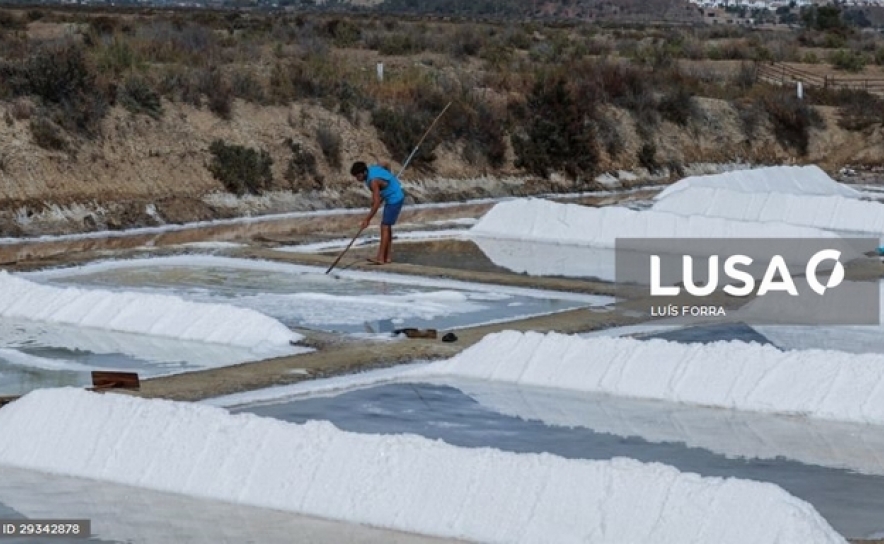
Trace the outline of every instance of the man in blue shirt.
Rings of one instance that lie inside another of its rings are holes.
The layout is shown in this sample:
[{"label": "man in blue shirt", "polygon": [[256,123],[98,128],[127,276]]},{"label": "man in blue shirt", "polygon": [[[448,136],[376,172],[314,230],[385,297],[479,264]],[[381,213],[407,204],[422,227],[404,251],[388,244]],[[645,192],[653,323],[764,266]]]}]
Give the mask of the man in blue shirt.
[{"label": "man in blue shirt", "polygon": [[381,238],[376,259],[369,261],[379,265],[390,263],[392,250],[392,227],[396,222],[401,211],[405,196],[400,183],[396,176],[387,169],[378,165],[368,166],[365,162],[357,161],[351,166],[351,175],[355,177],[357,181],[363,182],[372,192],[372,205],[369,214],[361,223],[361,229],[366,228],[379,209],[382,201],[384,202],[384,208],[381,225]]}]

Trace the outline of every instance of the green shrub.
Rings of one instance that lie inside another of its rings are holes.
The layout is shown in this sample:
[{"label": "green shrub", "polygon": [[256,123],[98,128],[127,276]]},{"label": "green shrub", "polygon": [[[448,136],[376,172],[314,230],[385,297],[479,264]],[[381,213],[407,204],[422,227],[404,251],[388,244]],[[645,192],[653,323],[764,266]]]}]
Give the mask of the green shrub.
[{"label": "green shrub", "polygon": [[547,178],[553,171],[562,171],[573,179],[591,175],[596,171],[599,155],[592,121],[594,104],[582,97],[575,97],[564,76],[557,76],[549,80],[539,78],[528,97],[525,109],[526,119],[524,129],[511,136],[516,158],[516,166],[525,169],[534,174]]},{"label": "green shrub", "polygon": [[652,85],[647,72],[625,63],[601,62],[590,66],[585,77],[600,86],[600,98],[604,101],[635,112],[641,112],[645,110],[654,110],[656,106],[652,90]]},{"label": "green shrub", "polygon": [[456,30],[452,39],[448,41],[449,52],[454,58],[461,59],[469,57],[477,56],[483,47],[486,40],[483,34],[483,30],[473,25],[461,26]]},{"label": "green shrub", "polygon": [[48,118],[45,113],[41,113],[30,120],[29,128],[35,144],[42,148],[50,150],[63,151],[68,149],[69,145],[61,127]]},{"label": "green shrub", "polygon": [[220,70],[216,67],[212,67],[208,69],[201,70],[198,74],[197,88],[201,94],[205,95],[208,109],[223,119],[228,120],[232,117],[233,97],[233,92],[229,84],[222,75]]},{"label": "green shrub", "polygon": [[108,102],[87,61],[82,47],[73,43],[66,42],[42,47],[27,60],[15,78],[18,95],[27,94],[35,95],[41,99],[44,106],[52,110],[54,120],[68,129],[90,137],[96,137],[100,132],[100,123],[107,111]]},{"label": "green shrub", "polygon": [[855,73],[862,72],[866,64],[866,58],[861,52],[850,50],[840,49],[830,55],[829,61],[833,67],[837,69]]},{"label": "green shrub", "polygon": [[839,94],[843,95],[839,109],[839,116],[838,125],[846,130],[859,131],[884,123],[884,99],[865,91],[857,90],[842,90]]},{"label": "green shrub", "polygon": [[675,159],[670,159],[665,162],[665,166],[668,171],[670,179],[680,179],[685,177],[686,173],[684,166],[681,162]]},{"label": "green shrub", "polygon": [[[431,122],[432,118],[427,113],[418,111],[413,105],[409,105],[396,108],[380,107],[372,111],[371,122],[377,131],[379,137],[393,156],[402,157],[403,162],[408,157],[424,132]],[[438,132],[433,132],[426,138],[412,159],[411,165],[417,169],[429,169],[436,158],[435,149],[438,143]]]},{"label": "green shrub", "polygon": [[761,103],[755,100],[749,99],[742,99],[734,102],[734,106],[736,110],[742,126],[743,132],[750,141],[755,139],[758,133],[759,128],[765,120],[766,114]]},{"label": "green shrub", "polygon": [[250,72],[236,71],[231,75],[231,92],[233,96],[255,104],[263,104],[268,100],[263,86],[258,78]]},{"label": "green shrub", "polygon": [[761,104],[772,122],[775,136],[782,145],[793,148],[802,156],[807,154],[809,143],[810,128],[824,128],[824,120],[817,110],[805,101],[797,98],[791,90],[778,89],[764,94],[760,97]]},{"label": "green shrub", "polygon": [[14,14],[4,10],[0,10],[0,28],[12,30],[24,30],[28,23]]},{"label": "green shrub", "polygon": [[99,71],[103,74],[107,74],[113,77],[119,77],[126,72],[136,68],[140,63],[137,53],[126,39],[116,36],[110,40],[110,42],[100,47],[97,56],[97,64]]},{"label": "green shrub", "polygon": [[512,26],[508,26],[504,31],[502,38],[507,46],[519,50],[528,50],[533,42],[528,32],[524,27]]},{"label": "green shrub", "polygon": [[342,160],[342,140],[341,135],[326,125],[317,128],[316,133],[316,139],[329,165],[334,168],[340,168]]},{"label": "green shrub", "polygon": [[348,19],[341,19],[335,18],[326,22],[324,28],[325,32],[332,40],[336,47],[351,47],[357,44],[361,38],[362,33],[358,23]]},{"label": "green shrub", "polygon": [[223,140],[217,139],[210,144],[209,151],[213,156],[208,168],[215,178],[222,182],[227,190],[238,195],[251,194],[260,194],[269,187],[272,181],[272,159],[265,150],[257,150],[238,145],[228,145]]},{"label": "green shrub", "polygon": [[595,131],[597,139],[611,158],[615,159],[625,150],[625,145],[622,136],[619,131],[617,123],[603,115],[598,115],[595,121],[596,125]]},{"label": "green shrub", "polygon": [[692,95],[685,87],[678,87],[662,95],[657,108],[662,117],[680,126],[686,126],[695,115],[695,107]]},{"label": "green shrub", "polygon": [[286,144],[291,150],[292,154],[288,162],[286,171],[284,175],[285,179],[289,182],[293,191],[305,189],[310,190],[320,190],[323,186],[323,178],[318,171],[316,157],[298,142],[296,142],[290,139],[286,139]]},{"label": "green shrub", "polygon": [[758,71],[757,67],[754,63],[742,62],[734,80],[738,88],[744,91],[752,88],[758,80]]},{"label": "green shrub", "polygon": [[221,40],[211,27],[176,20],[171,23],[162,21],[156,21],[139,26],[136,33],[139,54],[146,61],[153,63],[174,63],[198,67],[204,65],[207,60],[217,58],[221,45]]},{"label": "green shrub", "polygon": [[[464,91],[460,97],[452,101],[449,109],[436,128],[440,135],[449,140],[457,140],[463,143],[462,157],[472,165],[485,165],[495,168],[502,166],[506,158],[506,111],[499,112],[487,102]],[[447,98],[438,93],[433,96],[428,91],[418,105],[429,115],[436,115],[447,105]]]},{"label": "green shrub", "polygon": [[120,21],[116,18],[104,15],[100,15],[89,20],[89,30],[99,35],[113,35],[120,27]]},{"label": "green shrub", "polygon": [[272,103],[277,104],[284,105],[288,104],[295,99],[296,95],[294,84],[288,74],[288,65],[278,62],[273,65],[269,78],[269,98]]},{"label": "green shrub", "polygon": [[177,101],[186,103],[197,107],[201,107],[203,103],[203,97],[199,87],[198,74],[181,66],[168,66],[163,69],[158,77],[156,85],[156,89],[160,95],[165,97],[171,101]]},{"label": "green shrub", "polygon": [[92,92],[95,87],[96,78],[88,64],[82,47],[72,43],[46,46],[40,49],[28,59],[24,69],[26,92],[38,96],[48,102],[59,104],[73,96]]},{"label": "green shrub", "polygon": [[500,168],[505,162],[507,149],[505,137],[506,133],[503,121],[497,117],[492,109],[481,102],[476,108],[475,129],[468,139],[466,145],[468,149],[473,149],[482,154],[491,168]]},{"label": "green shrub", "polygon": [[162,107],[159,94],[152,88],[144,78],[132,75],[127,78],[123,84],[118,89],[117,100],[121,105],[134,114],[143,113],[155,119],[162,117]]},{"label": "green shrub", "polygon": [[418,37],[402,33],[386,34],[378,38],[373,44],[375,49],[382,55],[411,55],[419,53],[425,50],[426,46]]},{"label": "green shrub", "polygon": [[660,165],[656,157],[657,149],[656,151],[656,146],[653,142],[647,141],[641,146],[637,152],[637,157],[638,163],[652,174],[656,174],[660,169]]}]

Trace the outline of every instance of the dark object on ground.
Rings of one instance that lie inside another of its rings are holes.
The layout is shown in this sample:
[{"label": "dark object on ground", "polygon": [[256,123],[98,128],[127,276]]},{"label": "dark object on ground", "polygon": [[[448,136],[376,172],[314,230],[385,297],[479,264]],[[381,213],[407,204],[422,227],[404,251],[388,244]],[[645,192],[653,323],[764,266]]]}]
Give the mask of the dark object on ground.
[{"label": "dark object on ground", "polygon": [[394,334],[405,334],[409,338],[428,338],[433,339],[437,338],[437,333],[436,329],[426,329],[424,330],[413,328],[394,329]]},{"label": "dark object on ground", "polygon": [[[102,391],[112,389],[121,389],[140,390],[140,380],[138,374],[133,372],[103,371],[92,371],[92,380],[93,386],[87,390],[98,391]],[[20,394],[11,396],[0,396],[0,407],[20,398]]]},{"label": "dark object on ground", "polygon": [[100,390],[116,388],[135,390],[140,390],[140,382],[138,374],[133,372],[101,371],[92,371],[92,381],[93,385],[92,390]]},{"label": "dark object on ground", "polygon": [[458,340],[458,337],[453,333],[449,332],[442,337],[442,341],[450,343]]}]

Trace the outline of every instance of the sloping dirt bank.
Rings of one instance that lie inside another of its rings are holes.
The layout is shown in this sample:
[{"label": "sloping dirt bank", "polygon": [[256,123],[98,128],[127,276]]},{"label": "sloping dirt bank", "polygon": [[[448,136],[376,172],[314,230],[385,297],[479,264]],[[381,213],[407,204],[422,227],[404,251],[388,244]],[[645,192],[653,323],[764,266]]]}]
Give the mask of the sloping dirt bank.
[{"label": "sloping dirt bank", "polygon": [[[164,115],[158,120],[115,107],[103,122],[101,137],[72,143],[68,151],[50,151],[35,145],[28,120],[9,113],[17,106],[0,100],[0,115],[8,120],[0,125],[0,238],[113,230],[285,212],[367,206],[368,193],[347,174],[353,160],[386,161],[398,172],[402,158],[390,157],[366,115],[357,124],[317,106],[302,104],[260,107],[237,100],[230,120],[222,120],[207,110],[177,103],[163,102]],[[680,165],[684,174],[703,173],[703,165],[739,162],[763,164],[786,163],[817,163],[833,173],[845,165],[884,163],[884,131],[876,128],[854,133],[839,128],[835,109],[820,108],[826,120],[825,128],[811,130],[808,155],[801,157],[778,143],[770,126],[758,126],[753,140],[746,139],[739,116],[731,104],[718,100],[695,98],[700,115],[685,128],[664,121],[655,130],[656,159],[660,165]],[[463,150],[446,143],[437,148],[432,170],[407,169],[402,179],[413,202],[463,201],[476,198],[600,189],[653,181],[666,184],[671,174],[664,168],[652,175],[640,167],[637,157],[642,144],[634,119],[628,112],[612,110],[623,146],[615,157],[601,151],[598,179],[575,180],[533,178],[514,166],[512,149],[508,150],[506,163],[498,170],[465,161]],[[271,188],[265,195],[236,198],[209,172],[211,142],[218,139],[228,143],[266,151],[273,160]],[[293,153],[289,141],[297,142],[317,159],[316,176],[286,176]],[[318,126],[331,127],[342,139],[340,166],[331,167],[315,137]]]}]

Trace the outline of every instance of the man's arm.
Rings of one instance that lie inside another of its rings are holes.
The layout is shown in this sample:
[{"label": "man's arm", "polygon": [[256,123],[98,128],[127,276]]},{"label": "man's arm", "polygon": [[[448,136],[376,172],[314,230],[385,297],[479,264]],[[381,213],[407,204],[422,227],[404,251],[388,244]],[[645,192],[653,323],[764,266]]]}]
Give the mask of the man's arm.
[{"label": "man's arm", "polygon": [[361,224],[361,228],[363,229],[367,228],[370,222],[380,208],[382,200],[380,194],[381,186],[381,181],[377,179],[370,181],[370,185],[372,192],[372,205],[368,215]]}]

